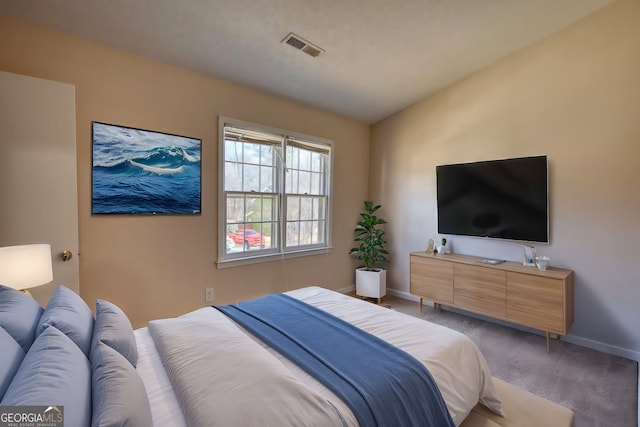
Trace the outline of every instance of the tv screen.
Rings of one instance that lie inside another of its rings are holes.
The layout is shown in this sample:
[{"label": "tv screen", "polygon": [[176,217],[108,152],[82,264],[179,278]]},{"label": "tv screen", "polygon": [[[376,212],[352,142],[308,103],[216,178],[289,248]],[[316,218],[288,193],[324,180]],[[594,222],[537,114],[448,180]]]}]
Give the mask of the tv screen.
[{"label": "tv screen", "polygon": [[549,243],[547,156],[542,156],[486,161],[470,163],[442,165],[436,167],[438,232],[443,234],[484,237],[531,242]]}]

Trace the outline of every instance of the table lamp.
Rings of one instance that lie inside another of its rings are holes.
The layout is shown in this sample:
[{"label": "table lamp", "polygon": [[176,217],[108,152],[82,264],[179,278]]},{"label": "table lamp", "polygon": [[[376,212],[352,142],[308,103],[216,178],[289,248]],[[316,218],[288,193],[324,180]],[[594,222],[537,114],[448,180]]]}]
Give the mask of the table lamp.
[{"label": "table lamp", "polygon": [[53,277],[51,254],[51,248],[49,244],[33,244],[27,245],[0,247],[0,285],[7,286],[22,291],[28,295],[31,295],[27,289],[35,287],[51,282]]}]

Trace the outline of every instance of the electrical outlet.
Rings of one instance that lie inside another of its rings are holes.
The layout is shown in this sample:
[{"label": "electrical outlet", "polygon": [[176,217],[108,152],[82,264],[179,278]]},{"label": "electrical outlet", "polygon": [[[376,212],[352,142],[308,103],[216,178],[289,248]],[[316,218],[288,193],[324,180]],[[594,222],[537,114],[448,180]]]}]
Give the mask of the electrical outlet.
[{"label": "electrical outlet", "polygon": [[205,302],[209,302],[213,301],[214,297],[214,289],[212,288],[206,288],[205,291]]}]

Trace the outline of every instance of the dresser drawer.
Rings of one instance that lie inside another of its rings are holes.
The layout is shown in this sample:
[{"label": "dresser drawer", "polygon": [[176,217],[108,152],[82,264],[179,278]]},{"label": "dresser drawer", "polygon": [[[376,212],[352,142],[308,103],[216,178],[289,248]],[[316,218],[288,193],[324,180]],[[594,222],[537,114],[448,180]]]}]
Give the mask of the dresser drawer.
[{"label": "dresser drawer", "polygon": [[565,291],[562,280],[553,279],[530,275],[509,272],[507,279],[508,286],[507,303],[507,320],[563,335],[567,333],[565,329],[564,308]]},{"label": "dresser drawer", "polygon": [[483,267],[478,267],[461,264],[455,264],[454,269],[454,305],[460,308],[481,314],[503,319],[506,317],[506,272]]},{"label": "dresser drawer", "polygon": [[418,295],[424,298],[438,303],[453,304],[453,263],[414,256],[411,256],[410,291],[413,294]]}]

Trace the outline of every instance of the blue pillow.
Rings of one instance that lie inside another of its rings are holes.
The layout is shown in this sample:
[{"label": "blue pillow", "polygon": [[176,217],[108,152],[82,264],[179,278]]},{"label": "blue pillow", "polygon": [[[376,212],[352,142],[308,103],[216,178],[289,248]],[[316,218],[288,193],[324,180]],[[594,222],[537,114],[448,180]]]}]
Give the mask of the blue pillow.
[{"label": "blue pillow", "polygon": [[1,401],[8,387],[23,359],[24,359],[25,353],[21,346],[16,342],[12,336],[1,327],[0,328],[0,361],[3,363],[0,363],[0,401]]},{"label": "blue pillow", "polygon": [[94,351],[98,341],[103,342],[117,351],[122,355],[136,368],[138,357],[137,345],[131,324],[125,313],[117,306],[111,302],[98,299],[96,302],[96,315],[93,334],[92,351]]},{"label": "blue pillow", "polygon": [[15,289],[0,285],[0,326],[4,328],[15,340],[22,348],[26,354],[34,340],[37,326],[43,311],[42,307],[32,298],[25,294]]},{"label": "blue pillow", "polygon": [[12,406],[25,405],[64,406],[64,427],[87,427],[91,420],[91,369],[88,360],[75,343],[63,333],[54,327],[49,327],[37,337],[16,373],[3,398],[2,405]]},{"label": "blue pillow", "polygon": [[93,315],[90,309],[80,296],[66,287],[61,285],[56,288],[47,305],[41,317],[36,330],[36,336],[40,334],[49,326],[54,326],[66,335],[80,348],[87,358],[89,357],[91,343],[93,331],[94,321]]},{"label": "blue pillow", "polygon": [[91,353],[93,405],[92,427],[118,427],[123,426],[142,427],[153,426],[151,411],[145,387],[137,372],[127,359],[114,349],[99,340]]}]

